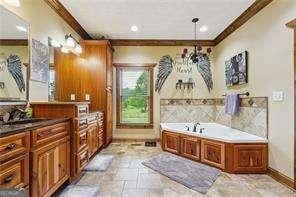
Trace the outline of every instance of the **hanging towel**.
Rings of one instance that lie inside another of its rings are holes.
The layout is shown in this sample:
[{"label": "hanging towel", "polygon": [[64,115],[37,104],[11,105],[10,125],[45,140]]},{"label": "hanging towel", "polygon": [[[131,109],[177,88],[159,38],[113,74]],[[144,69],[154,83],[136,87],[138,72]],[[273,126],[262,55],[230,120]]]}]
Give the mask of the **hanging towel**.
[{"label": "hanging towel", "polygon": [[232,94],[227,94],[225,100],[225,113],[230,115],[233,116],[238,112],[239,108],[239,94],[235,93],[230,93]]}]

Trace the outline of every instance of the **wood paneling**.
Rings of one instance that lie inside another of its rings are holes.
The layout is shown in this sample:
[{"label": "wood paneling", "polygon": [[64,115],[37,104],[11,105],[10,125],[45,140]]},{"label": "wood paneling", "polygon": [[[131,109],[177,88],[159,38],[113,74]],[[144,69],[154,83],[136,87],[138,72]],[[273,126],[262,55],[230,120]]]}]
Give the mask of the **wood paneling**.
[{"label": "wood paneling", "polygon": [[69,26],[73,28],[83,39],[91,39],[91,37],[83,28],[77,21],[70,13],[59,1],[60,0],[44,0],[57,14],[67,22]]},{"label": "wood paneling", "polygon": [[182,156],[186,157],[190,159],[204,163],[218,168],[229,173],[266,173],[268,161],[267,143],[228,143],[220,141],[207,139],[200,137],[182,134],[168,131],[162,131],[161,137],[162,149],[169,152]]},{"label": "wood paneling", "polygon": [[0,46],[28,46],[28,40],[26,39],[0,39]]},{"label": "wood paneling", "polygon": [[237,18],[213,40],[216,46],[218,44],[228,36],[244,24],[251,18],[255,15],[261,10],[273,1],[274,0],[257,0],[246,10]]},{"label": "wood paneling", "polygon": [[198,44],[202,46],[215,46],[215,42],[212,40],[174,40],[154,39],[156,40],[150,39],[111,39],[110,41],[113,47],[114,46],[193,46]]}]

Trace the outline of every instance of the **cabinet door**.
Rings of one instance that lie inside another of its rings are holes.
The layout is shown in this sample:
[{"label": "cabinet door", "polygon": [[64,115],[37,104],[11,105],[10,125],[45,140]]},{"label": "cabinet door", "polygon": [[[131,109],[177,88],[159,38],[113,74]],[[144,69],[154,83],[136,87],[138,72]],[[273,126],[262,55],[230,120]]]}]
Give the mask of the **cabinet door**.
[{"label": "cabinet door", "polygon": [[61,141],[55,142],[36,150],[32,152],[32,161],[33,159],[32,168],[32,180],[31,195],[35,197],[39,196],[43,196],[45,195],[49,196],[61,185],[69,178],[70,170],[69,160],[70,152],[70,145],[68,139],[62,139]]},{"label": "cabinet door", "polygon": [[181,136],[181,154],[184,156],[194,160],[200,160],[200,142],[199,138],[195,137],[185,136]]},{"label": "cabinet door", "polygon": [[88,131],[87,142],[88,140],[88,150],[89,158],[97,151],[98,147],[98,139],[97,141],[98,137],[98,128],[96,124],[92,124],[94,125],[89,126]]},{"label": "cabinet door", "polygon": [[224,169],[225,169],[225,144],[221,143],[215,141],[201,140],[201,161],[203,162],[219,168]]},{"label": "cabinet door", "polygon": [[180,146],[179,141],[180,139],[178,134],[167,132],[163,132],[162,135],[162,139],[163,149],[170,152],[178,154],[180,151]]},{"label": "cabinet door", "polygon": [[267,145],[253,145],[247,144],[249,145],[234,145],[234,171],[237,172],[262,173],[266,172],[267,168]]},{"label": "cabinet door", "polygon": [[113,100],[112,97],[112,90],[110,89],[108,90],[107,91],[107,102],[106,119],[106,143],[105,145],[109,144],[112,140],[113,134],[112,135],[113,131],[113,122],[112,120],[113,116],[112,109],[113,111],[112,107],[112,103],[113,105],[112,100]]},{"label": "cabinet door", "polygon": [[106,64],[107,63],[106,67],[107,81],[107,86],[112,87],[113,81],[113,63],[112,65],[113,59],[112,61],[113,57],[113,52],[111,48],[107,46],[107,60]]}]

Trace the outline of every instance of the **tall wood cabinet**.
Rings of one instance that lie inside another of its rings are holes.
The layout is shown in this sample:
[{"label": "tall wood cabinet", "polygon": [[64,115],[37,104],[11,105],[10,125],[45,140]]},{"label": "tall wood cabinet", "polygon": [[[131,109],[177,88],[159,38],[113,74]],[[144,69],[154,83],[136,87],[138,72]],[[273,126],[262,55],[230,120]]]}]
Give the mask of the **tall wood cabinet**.
[{"label": "tall wood cabinet", "polygon": [[57,50],[55,52],[55,59],[54,61],[56,85],[56,94],[55,99],[58,101],[71,101],[71,94],[75,94],[76,101],[86,101],[86,95],[89,95],[90,100],[90,112],[95,111],[104,111],[105,121],[104,125],[105,129],[104,136],[105,146],[111,142],[112,138],[112,102],[113,80],[112,78],[113,74],[113,63],[112,65],[113,51],[112,46],[108,40],[81,40],[80,43],[83,49],[83,53],[79,56],[70,53],[68,54],[64,54]]}]

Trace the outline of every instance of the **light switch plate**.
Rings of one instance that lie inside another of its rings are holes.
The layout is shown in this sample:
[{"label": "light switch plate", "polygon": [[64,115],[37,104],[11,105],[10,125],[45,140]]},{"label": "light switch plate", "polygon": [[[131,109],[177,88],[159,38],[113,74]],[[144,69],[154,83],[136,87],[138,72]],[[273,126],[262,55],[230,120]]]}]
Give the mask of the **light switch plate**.
[{"label": "light switch plate", "polygon": [[70,96],[70,100],[73,101],[75,101],[75,94],[71,94]]},{"label": "light switch plate", "polygon": [[89,94],[85,94],[85,100],[88,101],[90,100],[90,95]]},{"label": "light switch plate", "polygon": [[284,95],[283,91],[274,91],[272,96],[272,100],[278,102],[285,100],[284,99]]}]

